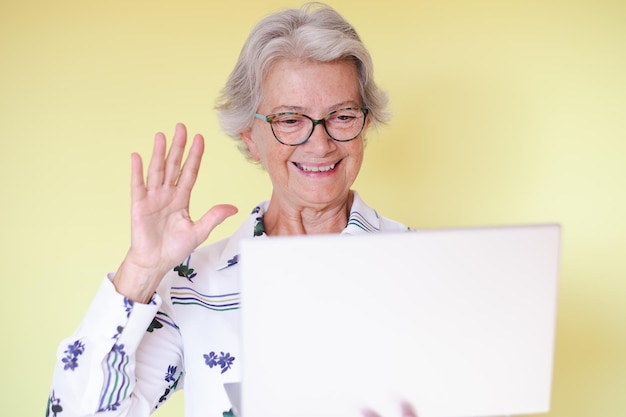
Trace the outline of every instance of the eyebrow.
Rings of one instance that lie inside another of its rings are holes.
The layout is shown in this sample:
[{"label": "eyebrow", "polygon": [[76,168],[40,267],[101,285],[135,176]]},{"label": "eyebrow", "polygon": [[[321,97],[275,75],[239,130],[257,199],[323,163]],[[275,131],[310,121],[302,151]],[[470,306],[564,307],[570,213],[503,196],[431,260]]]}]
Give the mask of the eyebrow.
[{"label": "eyebrow", "polygon": [[[275,107],[270,110],[270,114],[285,112],[293,112],[306,114],[308,108],[298,106],[281,105]],[[348,101],[341,102],[330,107],[328,109],[325,114],[327,114],[331,112],[342,108],[351,107],[362,107],[357,101],[351,100],[346,100]]]}]

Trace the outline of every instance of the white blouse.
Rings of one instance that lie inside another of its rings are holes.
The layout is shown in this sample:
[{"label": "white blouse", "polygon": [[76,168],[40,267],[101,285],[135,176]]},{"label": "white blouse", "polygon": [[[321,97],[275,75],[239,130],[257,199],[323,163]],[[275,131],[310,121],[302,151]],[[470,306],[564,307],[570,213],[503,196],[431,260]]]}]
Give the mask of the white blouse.
[{"label": "white blouse", "polygon": [[[240,348],[237,324],[239,320],[238,244],[241,239],[253,236],[265,238],[262,219],[270,202],[266,201],[257,206],[236,232],[228,238],[198,249],[165,277],[149,304],[135,303],[116,292],[109,274],[103,281],[83,320],[73,335],[60,344],[46,416],[67,417],[96,415],[141,417],[150,415],[176,391],[184,388],[185,417],[228,417],[234,414],[223,384],[241,381],[239,362]],[[372,232],[410,230],[407,226],[379,216],[376,211],[366,205],[355,192],[348,223],[342,233],[351,235]]]}]

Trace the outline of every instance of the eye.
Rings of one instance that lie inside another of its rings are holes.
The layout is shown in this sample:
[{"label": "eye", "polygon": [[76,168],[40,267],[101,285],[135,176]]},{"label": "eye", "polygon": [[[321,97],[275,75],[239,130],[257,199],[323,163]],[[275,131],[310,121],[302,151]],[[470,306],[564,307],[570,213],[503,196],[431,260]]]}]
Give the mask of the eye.
[{"label": "eye", "polygon": [[307,120],[304,116],[297,114],[280,114],[272,119],[272,124],[277,128],[283,130],[292,130],[297,129],[305,125]]},{"label": "eye", "polygon": [[334,112],[329,115],[327,120],[331,123],[340,124],[349,124],[362,117],[363,115],[360,110],[354,109],[341,109]]},{"label": "eye", "polygon": [[286,118],[278,120],[276,121],[279,123],[288,125],[292,125],[302,121],[301,119],[293,117],[289,117],[291,118]]}]

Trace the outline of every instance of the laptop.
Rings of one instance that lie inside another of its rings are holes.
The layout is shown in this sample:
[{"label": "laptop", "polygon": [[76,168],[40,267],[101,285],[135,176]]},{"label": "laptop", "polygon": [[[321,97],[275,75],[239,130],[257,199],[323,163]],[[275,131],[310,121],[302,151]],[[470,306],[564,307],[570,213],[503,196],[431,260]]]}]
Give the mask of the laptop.
[{"label": "laptop", "polygon": [[400,416],[400,402],[410,402],[420,417],[479,417],[539,414],[550,411],[561,227],[557,224],[526,225],[427,230],[413,232],[368,234],[351,236],[322,235],[244,240],[241,244],[241,280],[242,384],[226,388],[233,396],[239,417],[361,417],[364,409],[374,410],[384,417]]}]

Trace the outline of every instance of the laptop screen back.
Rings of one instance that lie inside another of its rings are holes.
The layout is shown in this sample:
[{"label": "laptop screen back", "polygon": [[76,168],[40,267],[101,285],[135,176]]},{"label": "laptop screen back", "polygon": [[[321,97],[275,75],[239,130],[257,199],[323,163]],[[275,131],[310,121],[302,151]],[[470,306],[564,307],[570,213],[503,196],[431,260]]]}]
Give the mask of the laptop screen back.
[{"label": "laptop screen back", "polygon": [[364,408],[373,408],[385,417],[399,415],[399,401],[407,400],[414,405],[420,417],[458,417],[515,415],[547,412],[550,405],[560,234],[559,225],[525,226],[432,230],[402,233],[351,236],[325,235],[245,240],[241,245],[243,380],[241,391],[240,417],[358,417]]}]

